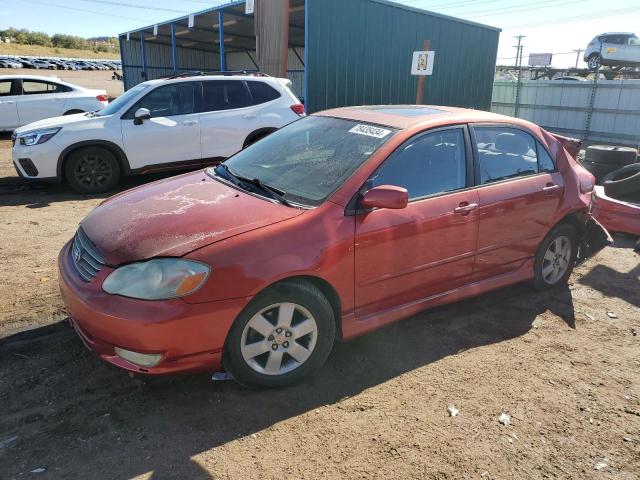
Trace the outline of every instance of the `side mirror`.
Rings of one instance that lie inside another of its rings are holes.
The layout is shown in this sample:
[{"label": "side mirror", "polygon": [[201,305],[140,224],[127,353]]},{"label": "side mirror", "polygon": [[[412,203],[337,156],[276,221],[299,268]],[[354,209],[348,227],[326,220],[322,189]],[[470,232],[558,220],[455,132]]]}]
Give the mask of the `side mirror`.
[{"label": "side mirror", "polygon": [[138,125],[142,124],[144,120],[147,120],[151,118],[151,113],[148,109],[144,108],[140,108],[135,111],[134,118],[134,125]]},{"label": "side mirror", "polygon": [[382,186],[375,187],[366,192],[362,197],[360,201],[360,207],[367,209],[379,208],[394,209],[405,209],[408,203],[408,191],[405,189],[400,187],[388,185],[380,185]]}]

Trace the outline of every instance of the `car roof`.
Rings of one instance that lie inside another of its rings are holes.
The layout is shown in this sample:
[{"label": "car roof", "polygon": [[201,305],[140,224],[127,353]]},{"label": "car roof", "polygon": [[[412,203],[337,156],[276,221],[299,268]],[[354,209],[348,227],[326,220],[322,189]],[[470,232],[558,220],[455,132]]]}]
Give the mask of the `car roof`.
[{"label": "car roof", "polygon": [[611,35],[633,35],[635,36],[636,34],[632,32],[606,32],[608,33],[604,33],[597,35],[597,37]]},{"label": "car roof", "polygon": [[446,106],[424,105],[379,105],[375,106],[362,106],[338,108],[316,113],[314,115],[342,118],[352,120],[359,121],[402,129],[407,129],[417,126],[428,127],[432,125],[466,123],[470,122],[479,123],[485,122],[494,123],[527,123],[520,120],[505,116],[484,111]]},{"label": "car roof", "polygon": [[76,88],[82,88],[72,84],[62,81],[60,78],[52,76],[28,75],[20,75],[0,75],[0,80],[15,79],[31,80],[35,80],[48,81],[66,85]]},{"label": "car roof", "polygon": [[180,76],[173,78],[164,78],[149,80],[143,83],[151,85],[156,85],[162,83],[174,83],[194,81],[213,80],[230,80],[261,81],[269,83],[276,83],[281,84],[282,81],[286,82],[290,82],[290,80],[286,78],[273,77],[269,76],[261,76],[244,74],[232,75],[213,74],[209,75],[202,75]]}]

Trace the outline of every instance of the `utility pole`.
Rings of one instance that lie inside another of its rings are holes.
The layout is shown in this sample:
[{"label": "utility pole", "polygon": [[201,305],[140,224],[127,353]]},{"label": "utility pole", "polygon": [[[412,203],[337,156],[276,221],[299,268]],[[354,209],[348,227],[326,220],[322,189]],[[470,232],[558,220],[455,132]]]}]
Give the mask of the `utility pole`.
[{"label": "utility pole", "polygon": [[519,105],[520,95],[522,76],[522,53],[523,49],[522,40],[527,37],[523,35],[519,35],[513,38],[517,38],[518,42],[517,46],[513,46],[517,49],[516,63],[517,71],[517,80],[515,100],[514,116],[517,117],[519,112]]},{"label": "utility pole", "polygon": [[578,50],[573,50],[571,51],[576,53],[576,58],[575,67],[577,70],[578,66],[580,57],[580,54],[584,51],[581,49],[576,49]]}]

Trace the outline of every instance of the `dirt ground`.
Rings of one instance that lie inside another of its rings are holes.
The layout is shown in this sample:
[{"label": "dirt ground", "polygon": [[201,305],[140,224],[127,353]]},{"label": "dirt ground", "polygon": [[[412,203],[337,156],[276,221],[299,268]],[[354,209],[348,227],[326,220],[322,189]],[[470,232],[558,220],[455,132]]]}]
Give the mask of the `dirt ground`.
[{"label": "dirt ground", "polygon": [[[616,237],[617,246],[606,249],[575,272],[567,289],[537,294],[526,283],[416,316],[346,344],[337,344],[322,371],[300,385],[282,390],[250,391],[230,382],[212,382],[208,375],[144,380],[105,364],[88,353],[67,324],[57,288],[55,260],[60,247],[73,235],[79,221],[102,199],[78,196],[61,187],[25,186],[15,175],[10,163],[9,141],[2,137],[0,151],[0,479],[44,478],[235,479],[308,478],[476,479],[539,478],[640,479],[640,266],[630,238]],[[447,405],[454,405],[461,411],[457,417],[447,416]],[[504,412],[510,415],[511,425],[501,425],[497,418]]]},{"label": "dirt ground", "polygon": [[109,97],[114,98],[122,94],[124,90],[122,81],[112,79],[113,71],[90,71],[74,70],[12,69],[0,69],[0,75],[35,75],[56,77],[64,81],[87,88],[106,90]]}]

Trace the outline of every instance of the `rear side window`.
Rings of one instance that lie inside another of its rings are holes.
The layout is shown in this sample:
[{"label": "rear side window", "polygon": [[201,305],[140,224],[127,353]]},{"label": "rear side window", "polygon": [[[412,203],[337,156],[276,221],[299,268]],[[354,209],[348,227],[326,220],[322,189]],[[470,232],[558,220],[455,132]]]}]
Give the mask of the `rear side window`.
[{"label": "rear side window", "polygon": [[250,90],[254,105],[265,103],[276,99],[281,97],[280,93],[272,87],[263,82],[249,81],[248,80],[247,84]]},{"label": "rear side window", "polygon": [[138,102],[128,113],[127,118],[132,118],[136,110],[140,108],[145,108],[149,110],[152,118],[159,117],[166,117],[190,114],[195,112],[195,102],[196,82],[188,82],[169,85],[160,87],[150,92]]},{"label": "rear side window", "polygon": [[27,95],[36,94],[40,94],[61,93],[71,91],[71,88],[60,84],[42,81],[30,80],[22,80],[22,86],[23,94]]},{"label": "rear side window", "polygon": [[474,127],[477,145],[480,174],[480,183],[483,184],[555,170],[554,162],[544,148],[536,141],[532,135],[521,130],[507,127]]},{"label": "rear side window", "polygon": [[203,82],[203,111],[218,111],[248,107],[251,103],[249,92],[243,81],[217,80],[219,81],[211,81]]},{"label": "rear side window", "polygon": [[0,96],[6,96],[11,95],[12,80],[4,80],[0,81]]},{"label": "rear side window", "polygon": [[456,128],[423,135],[402,147],[387,160],[370,179],[370,187],[385,185],[392,185],[407,188],[411,200],[465,188],[466,184],[466,155],[464,134],[462,129]]}]

